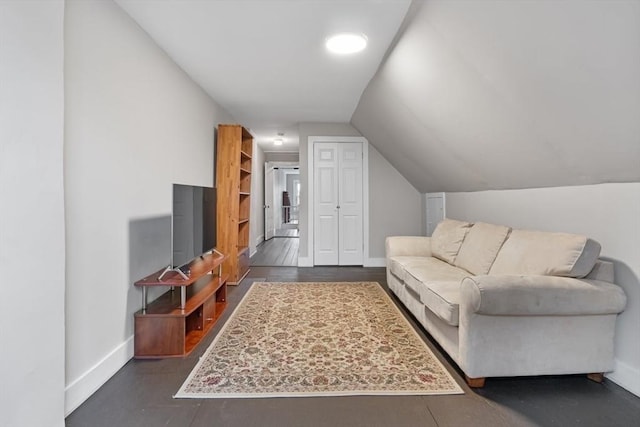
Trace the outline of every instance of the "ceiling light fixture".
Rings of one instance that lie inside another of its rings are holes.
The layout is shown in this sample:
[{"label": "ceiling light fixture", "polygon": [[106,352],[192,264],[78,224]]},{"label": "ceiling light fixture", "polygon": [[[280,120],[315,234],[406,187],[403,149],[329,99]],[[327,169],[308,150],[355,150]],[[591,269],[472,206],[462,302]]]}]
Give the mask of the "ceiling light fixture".
[{"label": "ceiling light fixture", "polygon": [[348,54],[360,52],[367,46],[367,38],[364,34],[348,33],[341,33],[330,37],[327,39],[325,44],[327,49],[332,52],[338,54]]},{"label": "ceiling light fixture", "polygon": [[283,136],[284,138],[284,134],[283,132],[279,132],[278,131],[277,136],[273,141],[274,145],[278,146],[282,145],[284,141]]}]

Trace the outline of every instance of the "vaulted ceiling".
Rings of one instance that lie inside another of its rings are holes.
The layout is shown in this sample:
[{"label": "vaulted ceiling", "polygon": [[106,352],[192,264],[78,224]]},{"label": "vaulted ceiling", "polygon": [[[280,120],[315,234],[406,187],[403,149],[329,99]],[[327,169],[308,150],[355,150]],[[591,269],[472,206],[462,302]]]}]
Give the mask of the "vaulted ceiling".
[{"label": "vaulted ceiling", "polygon": [[[297,150],[298,122],[351,122],[406,179],[421,192],[458,191],[561,186],[611,182],[640,181],[640,2],[636,0],[514,0],[296,0],[116,0],[197,83],[242,123],[250,127],[261,144],[268,144],[279,130],[286,133],[284,150]],[[328,57],[321,44],[330,31],[364,31],[371,41],[365,55],[348,58]]]},{"label": "vaulted ceiling", "polygon": [[352,118],[352,123],[421,192],[458,191],[559,186],[611,182],[640,181],[640,1],[517,1],[454,1],[427,1],[419,8],[387,59],[366,89]]}]

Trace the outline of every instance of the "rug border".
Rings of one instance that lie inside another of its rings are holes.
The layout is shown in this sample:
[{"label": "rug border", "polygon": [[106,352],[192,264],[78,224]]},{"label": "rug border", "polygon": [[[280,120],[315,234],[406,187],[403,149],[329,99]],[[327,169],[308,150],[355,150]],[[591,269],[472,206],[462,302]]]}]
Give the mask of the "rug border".
[{"label": "rug border", "polygon": [[248,296],[254,291],[254,285],[258,283],[274,283],[272,282],[253,282],[248,290],[222,326],[220,330],[203,354],[199,358],[197,363],[191,370],[189,374],[173,398],[196,398],[205,395],[205,394],[194,395],[185,393],[184,390],[189,382],[195,376],[197,371],[204,362],[206,358],[226,330],[236,313],[243,305]]},{"label": "rug border", "polygon": [[[411,324],[397,305],[378,281],[338,281],[320,282],[316,281],[304,282],[278,282],[256,281],[251,283],[250,287],[224,324],[205,352],[201,356],[173,398],[178,399],[221,398],[264,398],[287,397],[327,397],[350,396],[416,396],[439,395],[457,395],[465,393],[460,385]],[[457,390],[438,391],[430,392],[421,390],[417,391],[360,391],[356,390],[328,392],[297,392],[285,393],[281,392],[267,393],[206,393],[190,394],[183,392],[187,385],[196,373],[223,334],[238,310],[242,307],[246,299],[254,290],[254,285],[259,284],[318,284],[327,283],[338,284],[361,283],[372,283],[378,286],[389,302],[395,309],[406,325],[411,330],[415,337],[432,355],[435,361],[456,386]]]}]

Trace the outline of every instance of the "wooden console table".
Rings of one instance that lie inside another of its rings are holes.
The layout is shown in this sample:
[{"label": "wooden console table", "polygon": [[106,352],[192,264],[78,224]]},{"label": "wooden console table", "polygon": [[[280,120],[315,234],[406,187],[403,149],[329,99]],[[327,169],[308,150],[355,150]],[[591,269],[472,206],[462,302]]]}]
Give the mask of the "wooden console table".
[{"label": "wooden console table", "polygon": [[[166,270],[160,270],[136,282],[135,286],[142,287],[143,293],[142,309],[135,313],[134,358],[151,358],[180,357],[188,355],[212,328],[226,307],[226,283],[228,275],[222,275],[221,266],[226,257],[216,252],[200,256],[187,265],[187,280],[176,272],[167,272],[161,280],[160,278]],[[157,287],[158,285],[172,288],[152,302],[147,304],[147,287]]]}]

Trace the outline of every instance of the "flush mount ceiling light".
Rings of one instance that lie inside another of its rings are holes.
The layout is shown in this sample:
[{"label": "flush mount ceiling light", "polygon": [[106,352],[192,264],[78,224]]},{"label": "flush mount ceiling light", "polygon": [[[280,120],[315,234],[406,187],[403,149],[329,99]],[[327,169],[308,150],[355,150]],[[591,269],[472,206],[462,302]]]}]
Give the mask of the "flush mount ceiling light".
[{"label": "flush mount ceiling light", "polygon": [[284,133],[280,132],[276,135],[278,136],[273,140],[274,145],[278,146],[283,144],[284,138],[283,140]]},{"label": "flush mount ceiling light", "polygon": [[328,50],[337,54],[348,54],[360,52],[367,46],[367,38],[364,34],[350,33],[341,33],[330,37],[327,39],[325,44]]}]

